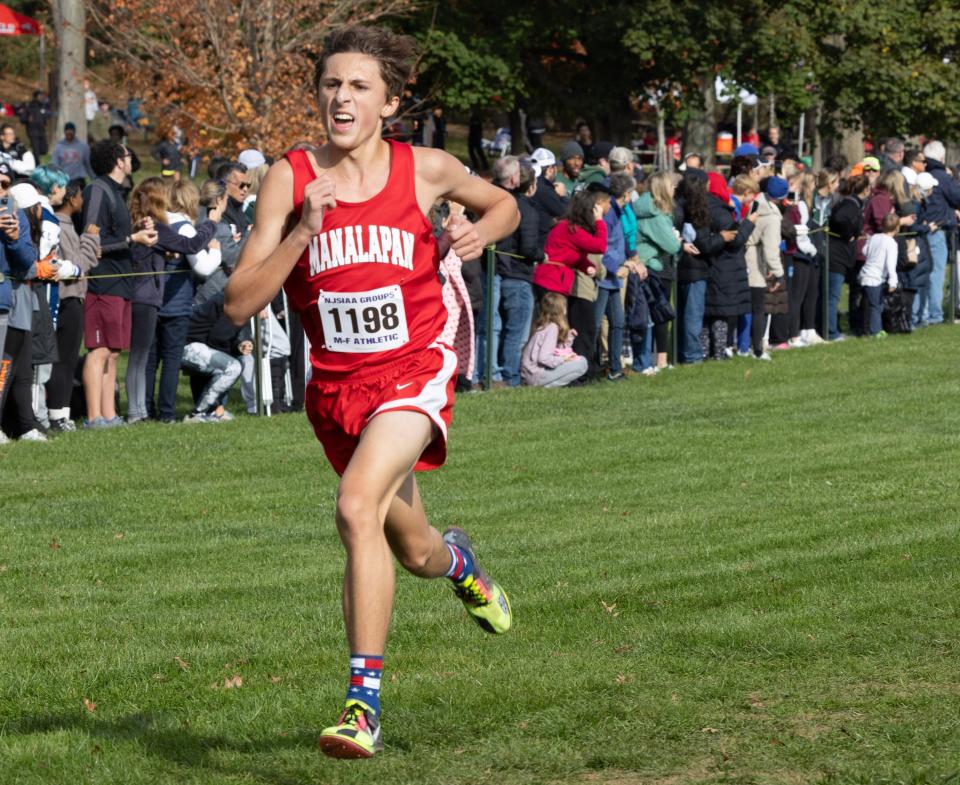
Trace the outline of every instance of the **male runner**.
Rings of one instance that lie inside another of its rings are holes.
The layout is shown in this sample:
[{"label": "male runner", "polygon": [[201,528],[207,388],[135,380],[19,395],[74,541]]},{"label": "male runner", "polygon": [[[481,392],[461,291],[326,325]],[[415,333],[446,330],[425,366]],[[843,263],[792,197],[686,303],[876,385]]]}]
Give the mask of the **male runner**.
[{"label": "male runner", "polygon": [[438,276],[439,252],[425,213],[438,197],[464,204],[481,218],[474,224],[462,219],[448,230],[452,249],[464,260],[477,259],[485,246],[514,231],[520,218],[511,195],[471,176],[455,158],[437,149],[416,148],[380,138],[383,124],[397,109],[415,57],[411,39],[379,28],[352,27],[329,35],[317,71],[317,85],[328,142],[313,153],[293,150],[271,168],[259,190],[257,221],[226,290],[226,313],[238,324],[267,305],[284,283],[292,307],[298,311],[311,342],[312,379],[306,394],[306,411],[332,465],[340,475],[335,522],[347,553],[342,606],[350,651],[350,681],[345,708],[336,725],[321,731],[320,748],[331,757],[370,757],[380,748],[379,687],[395,582],[391,552],[408,571],[422,578],[448,577],[473,618],[489,633],[503,633],[511,626],[511,610],[506,594],[479,566],[466,533],[449,528],[443,536],[428,524],[413,472],[436,468],[444,463],[456,375],[456,354],[438,341],[446,319]]}]

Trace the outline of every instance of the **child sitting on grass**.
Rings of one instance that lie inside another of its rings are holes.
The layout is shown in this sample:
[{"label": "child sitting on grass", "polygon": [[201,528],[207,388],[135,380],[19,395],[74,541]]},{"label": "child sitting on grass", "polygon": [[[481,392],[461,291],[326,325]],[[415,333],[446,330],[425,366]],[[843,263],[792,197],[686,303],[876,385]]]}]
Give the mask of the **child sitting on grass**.
[{"label": "child sitting on grass", "polygon": [[587,360],[573,351],[572,344],[577,332],[570,328],[566,316],[566,298],[555,292],[546,292],[541,302],[539,315],[534,325],[533,333],[523,350],[521,362],[521,376],[523,383],[529,386],[558,387],[567,386],[587,372]]},{"label": "child sitting on grass", "polygon": [[867,326],[867,335],[884,337],[886,333],[882,330],[883,288],[885,280],[889,293],[896,291],[898,284],[896,269],[898,257],[898,246],[895,238],[899,228],[899,217],[892,211],[883,220],[880,232],[870,236],[864,249],[865,263],[858,276],[859,283],[863,287],[865,316],[864,321]]}]

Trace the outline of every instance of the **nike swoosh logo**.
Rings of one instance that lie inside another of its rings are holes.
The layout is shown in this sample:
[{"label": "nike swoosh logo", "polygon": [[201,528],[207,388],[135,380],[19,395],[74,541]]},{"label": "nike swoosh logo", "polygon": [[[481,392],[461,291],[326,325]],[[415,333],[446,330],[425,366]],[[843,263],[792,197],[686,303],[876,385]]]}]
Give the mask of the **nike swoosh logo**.
[{"label": "nike swoosh logo", "polygon": [[412,385],[414,383],[410,382],[412,383],[407,383],[402,385],[397,383],[396,388],[399,391],[403,390]]}]

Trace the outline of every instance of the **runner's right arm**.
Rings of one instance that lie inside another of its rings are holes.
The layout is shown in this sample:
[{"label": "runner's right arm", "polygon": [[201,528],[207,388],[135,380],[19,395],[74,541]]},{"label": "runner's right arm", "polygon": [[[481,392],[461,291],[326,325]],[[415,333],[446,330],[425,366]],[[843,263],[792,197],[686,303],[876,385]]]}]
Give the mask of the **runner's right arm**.
[{"label": "runner's right arm", "polygon": [[236,268],[230,277],[225,292],[225,314],[236,324],[241,324],[270,303],[282,286],[312,238],[321,231],[324,211],[335,206],[334,185],[330,178],[323,174],[306,186],[301,218],[284,237],[284,231],[294,211],[292,167],[285,159],[272,166],[262,184],[258,195],[257,220],[247,239]]}]

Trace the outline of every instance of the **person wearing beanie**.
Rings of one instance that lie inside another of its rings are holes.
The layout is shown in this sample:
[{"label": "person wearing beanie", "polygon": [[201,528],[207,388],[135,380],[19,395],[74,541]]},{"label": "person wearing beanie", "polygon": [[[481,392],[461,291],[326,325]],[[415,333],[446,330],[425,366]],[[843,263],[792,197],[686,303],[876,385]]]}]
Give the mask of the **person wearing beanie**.
[{"label": "person wearing beanie", "polygon": [[941,142],[934,140],[925,145],[923,152],[926,162],[926,172],[936,180],[937,187],[932,188],[924,208],[924,221],[936,224],[938,228],[927,236],[933,265],[927,289],[921,292],[915,303],[915,320],[919,323],[939,324],[943,322],[943,308],[945,273],[948,254],[948,236],[958,225],[956,210],[960,208],[960,187],[945,168],[945,148]]},{"label": "person wearing beanie", "polygon": [[704,357],[721,360],[731,356],[727,351],[728,339],[734,330],[739,316],[750,311],[750,294],[745,256],[745,245],[754,230],[755,216],[749,214],[742,220],[735,210],[725,178],[717,172],[709,172],[708,177],[708,207],[710,215],[709,231],[705,233],[698,232],[695,243],[709,265],[705,302],[703,327],[700,336],[701,350]]},{"label": "person wearing beanie", "polygon": [[579,178],[584,162],[584,153],[580,144],[572,140],[565,143],[560,150],[559,160],[561,168],[556,174],[556,182],[564,186],[567,196],[572,195],[577,188]]}]

